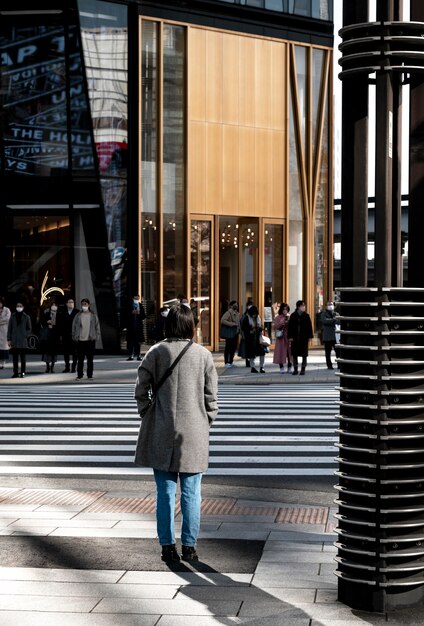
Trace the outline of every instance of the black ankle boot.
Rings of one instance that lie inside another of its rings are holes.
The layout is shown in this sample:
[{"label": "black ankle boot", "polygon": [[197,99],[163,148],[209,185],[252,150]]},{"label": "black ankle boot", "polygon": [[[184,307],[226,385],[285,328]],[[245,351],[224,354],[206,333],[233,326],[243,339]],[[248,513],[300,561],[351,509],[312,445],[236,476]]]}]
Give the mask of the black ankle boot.
[{"label": "black ankle boot", "polygon": [[185,561],[197,561],[199,560],[196,551],[195,547],[189,546],[184,546],[183,544],[182,549],[182,559]]},{"label": "black ankle boot", "polygon": [[48,373],[50,372],[50,366],[47,362],[46,364],[46,368],[45,372]]},{"label": "black ankle boot", "polygon": [[176,549],[176,545],[174,544],[171,544],[167,545],[163,545],[162,548],[162,552],[161,559],[166,562],[173,562],[180,561],[180,557]]}]

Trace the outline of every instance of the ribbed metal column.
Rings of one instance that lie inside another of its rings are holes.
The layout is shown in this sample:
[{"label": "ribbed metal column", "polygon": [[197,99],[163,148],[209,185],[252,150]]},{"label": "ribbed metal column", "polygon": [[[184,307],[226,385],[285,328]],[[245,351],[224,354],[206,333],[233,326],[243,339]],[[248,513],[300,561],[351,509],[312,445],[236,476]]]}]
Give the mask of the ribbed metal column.
[{"label": "ribbed metal column", "polygon": [[354,608],[372,611],[383,611],[391,608],[421,604],[424,600],[424,289],[384,288],[349,288],[341,290],[340,315],[341,334],[340,357],[340,406],[338,491],[337,564],[339,600]]}]

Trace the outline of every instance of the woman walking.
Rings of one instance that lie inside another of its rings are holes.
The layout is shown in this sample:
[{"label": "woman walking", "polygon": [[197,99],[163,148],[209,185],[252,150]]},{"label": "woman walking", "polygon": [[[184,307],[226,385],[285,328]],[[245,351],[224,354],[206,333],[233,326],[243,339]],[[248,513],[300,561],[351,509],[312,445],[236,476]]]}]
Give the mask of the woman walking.
[{"label": "woman walking", "polygon": [[288,336],[288,325],[290,316],[289,314],[290,308],[288,304],[282,303],[279,308],[278,313],[274,320],[275,334],[275,348],[273,358],[273,363],[279,364],[281,374],[284,374],[284,366],[287,361],[287,373],[290,373],[291,369],[291,355],[290,344]]},{"label": "woman walking", "polygon": [[238,340],[238,335],[240,331],[240,315],[238,311],[238,301],[232,300],[229,305],[229,309],[224,314],[221,319],[221,337],[225,339],[224,359],[225,367],[229,368],[233,367],[233,361],[237,346]]},{"label": "woman walking", "polygon": [[259,373],[255,366],[255,360],[256,356],[259,356],[260,373],[265,373],[264,365],[265,359],[265,351],[263,345],[261,344],[262,326],[261,320],[259,316],[257,307],[253,304],[248,310],[242,321],[242,327],[245,343],[245,353],[251,368],[251,373]]},{"label": "woman walking", "polygon": [[9,347],[7,339],[7,334],[9,321],[11,314],[10,309],[4,306],[4,302],[0,298],[0,369],[3,369],[5,364],[9,357]]},{"label": "woman walking", "polygon": [[[175,544],[174,516],[177,481],[180,480],[182,523],[181,537],[183,561],[197,561],[196,544],[200,526],[201,484],[202,474],[208,468],[209,446],[209,428],[217,413],[217,375],[211,353],[200,345],[192,342],[195,326],[191,309],[183,304],[178,304],[171,307],[165,321],[165,339],[150,348],[139,367],[135,393],[139,413],[142,419],[136,452],[135,465],[153,467],[157,490],[156,514],[159,543],[162,547],[162,560],[168,562],[181,560]],[[152,406],[152,392],[154,397]]]},{"label": "woman walking", "polygon": [[[23,303],[18,302],[16,305],[16,310],[11,316],[9,320],[7,336],[8,342],[12,352],[13,358],[13,373],[12,378],[25,377],[26,371],[26,359],[27,341],[32,329],[31,320],[29,316],[24,311]],[[19,359],[21,363],[21,371],[19,375]]]}]

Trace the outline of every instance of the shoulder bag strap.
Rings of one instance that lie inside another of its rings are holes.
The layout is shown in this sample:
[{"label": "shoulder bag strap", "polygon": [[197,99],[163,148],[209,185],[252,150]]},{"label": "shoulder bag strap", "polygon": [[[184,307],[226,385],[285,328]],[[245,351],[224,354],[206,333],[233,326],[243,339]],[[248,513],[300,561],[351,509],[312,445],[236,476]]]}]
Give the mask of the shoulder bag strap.
[{"label": "shoulder bag strap", "polygon": [[159,389],[163,384],[167,378],[171,375],[173,370],[183,356],[193,343],[193,340],[190,340],[187,344],[175,359],[171,365],[166,371],[162,377],[158,382],[154,389],[154,394],[156,395]]}]

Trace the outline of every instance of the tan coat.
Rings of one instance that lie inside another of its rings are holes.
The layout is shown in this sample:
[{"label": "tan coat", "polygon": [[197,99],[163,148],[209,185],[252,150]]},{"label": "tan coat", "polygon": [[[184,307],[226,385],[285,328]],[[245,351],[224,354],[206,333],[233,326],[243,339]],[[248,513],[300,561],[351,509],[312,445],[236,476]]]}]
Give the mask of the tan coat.
[{"label": "tan coat", "polygon": [[[211,353],[200,345],[193,343],[181,359],[159,390],[155,402],[155,410],[146,417],[146,424],[142,422],[140,430],[140,459],[142,465],[165,471],[195,473],[207,471],[209,456],[209,428],[217,413],[217,375]],[[154,384],[158,382],[186,344],[188,340],[166,339],[149,348],[139,368],[135,394],[139,413],[142,417],[149,405],[149,393]]]}]

